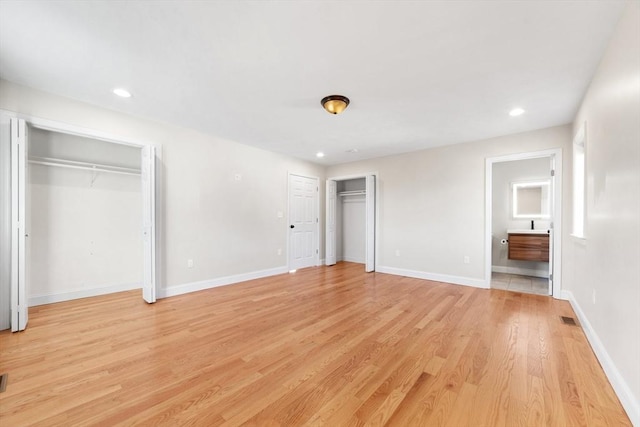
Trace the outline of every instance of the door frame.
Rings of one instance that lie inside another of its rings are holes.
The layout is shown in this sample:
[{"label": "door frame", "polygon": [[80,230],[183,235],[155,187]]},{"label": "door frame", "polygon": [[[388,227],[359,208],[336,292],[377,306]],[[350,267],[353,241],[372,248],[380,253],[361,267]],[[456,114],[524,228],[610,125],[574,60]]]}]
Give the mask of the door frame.
[{"label": "door frame", "polygon": [[[162,168],[160,167],[162,159],[162,147],[156,144],[116,135],[110,133],[57,121],[20,113],[8,110],[0,109],[0,113],[4,114],[12,118],[22,119],[26,121],[28,126],[43,130],[89,138],[111,143],[130,146],[142,149],[147,146],[155,147],[155,195],[155,202],[152,207],[155,224],[155,262],[152,262],[155,279],[155,296],[161,288],[162,280],[158,266],[162,265],[161,260],[162,255],[160,250],[162,241],[161,239],[162,235],[160,231],[161,217],[161,209],[157,208],[162,205]],[[2,236],[3,240],[6,237],[10,238],[10,236]]]},{"label": "door frame", "polygon": [[319,186],[320,178],[316,176],[311,176],[299,173],[289,172],[287,174],[287,212],[285,225],[286,227],[286,265],[289,272],[296,271],[291,269],[291,261],[290,257],[291,253],[290,236],[290,228],[289,228],[291,213],[290,214],[291,204],[290,202],[291,198],[291,176],[296,176],[315,180],[317,189],[315,199],[316,212],[315,212],[317,220],[314,230],[316,249],[314,260],[314,265],[319,267],[320,263],[319,259],[320,253],[319,254],[320,244],[320,224],[319,220],[320,216],[320,207]]},{"label": "door frame", "polygon": [[[375,176],[374,201],[375,205],[374,226],[373,228],[374,232],[373,239],[374,237],[374,259],[373,272],[375,272],[377,267],[379,264],[379,241],[378,237],[380,234],[380,222],[379,220],[380,216],[379,212],[380,208],[380,200],[379,196],[380,186],[379,172],[368,172],[370,173],[365,173],[332,177],[327,177],[325,181],[342,181],[354,179],[360,179],[364,178],[366,180],[368,176]],[[327,226],[328,216],[325,214],[325,235]],[[327,200],[328,194],[325,194],[325,205],[327,205]],[[327,243],[325,240],[325,255],[326,253]]]},{"label": "door frame", "polygon": [[551,240],[553,257],[549,262],[553,267],[553,282],[552,296],[557,299],[561,299],[562,289],[562,266],[561,262],[562,228],[562,199],[563,171],[562,148],[513,154],[486,158],[485,179],[485,288],[490,289],[492,270],[492,198],[493,164],[498,163],[548,157],[553,163],[554,175],[550,177],[553,196],[552,200],[553,204],[552,208],[553,212]]}]

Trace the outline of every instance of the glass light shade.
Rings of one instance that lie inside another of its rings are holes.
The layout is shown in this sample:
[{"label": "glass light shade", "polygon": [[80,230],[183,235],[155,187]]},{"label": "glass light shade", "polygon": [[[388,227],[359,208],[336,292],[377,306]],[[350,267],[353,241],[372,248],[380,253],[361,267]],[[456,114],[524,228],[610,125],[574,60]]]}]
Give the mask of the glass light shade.
[{"label": "glass light shade", "polygon": [[343,96],[339,95],[333,95],[323,98],[321,103],[326,111],[332,114],[338,114],[345,110],[349,104],[349,99]]}]

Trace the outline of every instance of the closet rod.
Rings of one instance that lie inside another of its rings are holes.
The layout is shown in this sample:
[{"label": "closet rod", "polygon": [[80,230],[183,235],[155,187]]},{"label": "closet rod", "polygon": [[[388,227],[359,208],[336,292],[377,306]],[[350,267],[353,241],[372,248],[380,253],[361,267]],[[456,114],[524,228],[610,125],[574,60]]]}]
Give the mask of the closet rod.
[{"label": "closet rod", "polygon": [[132,175],[139,175],[142,173],[138,169],[114,166],[75,161],[60,159],[41,157],[33,157],[29,159],[29,163],[42,165],[68,168],[93,171],[96,172],[104,172],[121,174]]},{"label": "closet rod", "polygon": [[338,193],[338,196],[344,197],[348,196],[363,195],[367,194],[365,190],[352,190],[350,191],[343,191]]}]

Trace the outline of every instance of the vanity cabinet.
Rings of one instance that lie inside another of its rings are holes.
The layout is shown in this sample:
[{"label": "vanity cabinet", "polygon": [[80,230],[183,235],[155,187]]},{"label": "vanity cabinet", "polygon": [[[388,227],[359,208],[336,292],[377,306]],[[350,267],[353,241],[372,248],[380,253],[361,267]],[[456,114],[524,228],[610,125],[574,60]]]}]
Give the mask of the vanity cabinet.
[{"label": "vanity cabinet", "polygon": [[509,233],[508,254],[508,258],[514,260],[536,261],[543,262],[549,262],[549,234],[536,234],[514,233]]}]

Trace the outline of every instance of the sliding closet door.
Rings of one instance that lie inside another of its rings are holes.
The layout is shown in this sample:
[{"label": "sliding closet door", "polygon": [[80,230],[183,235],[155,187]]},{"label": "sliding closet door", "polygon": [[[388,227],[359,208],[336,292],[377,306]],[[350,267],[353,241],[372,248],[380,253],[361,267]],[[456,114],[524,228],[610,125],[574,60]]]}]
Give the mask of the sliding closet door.
[{"label": "sliding closet door", "polygon": [[366,178],[366,194],[365,199],[366,221],[366,260],[365,271],[370,272],[375,271],[375,222],[376,190],[375,175],[368,175]]},{"label": "sliding closet door", "polygon": [[11,328],[12,332],[20,331],[25,329],[28,321],[27,281],[26,273],[27,215],[26,217],[28,192],[26,175],[27,159],[27,127],[24,120],[12,118],[10,123],[11,131],[11,216],[12,220],[11,239]]},{"label": "sliding closet door", "polygon": [[155,217],[155,147],[151,146],[142,147],[141,164],[143,215],[143,297],[146,302],[153,304],[156,300],[156,240]]},{"label": "sliding closet door", "polygon": [[326,248],[325,261],[325,265],[335,265],[337,261],[336,258],[336,250],[337,242],[336,231],[337,187],[337,182],[333,180],[327,180],[326,185],[326,238],[325,244]]}]

